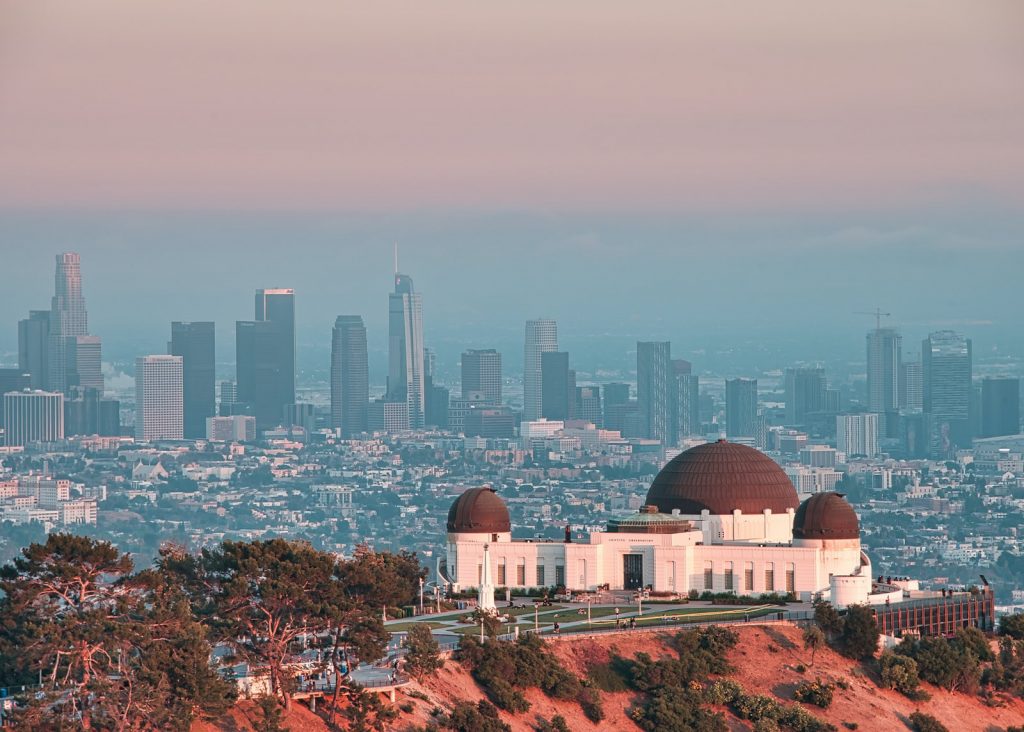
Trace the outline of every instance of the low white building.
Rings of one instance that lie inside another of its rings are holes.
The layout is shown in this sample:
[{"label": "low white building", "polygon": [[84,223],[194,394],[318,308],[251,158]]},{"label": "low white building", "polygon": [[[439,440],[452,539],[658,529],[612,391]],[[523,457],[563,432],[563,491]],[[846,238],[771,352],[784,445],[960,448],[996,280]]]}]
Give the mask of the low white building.
[{"label": "low white building", "polygon": [[568,530],[565,542],[513,540],[507,507],[491,488],[472,488],[461,495],[449,510],[446,555],[438,572],[457,589],[479,586],[483,575],[484,547],[489,546],[494,582],[497,587],[537,587],[560,585],[571,591],[592,591],[604,586],[614,590],[641,590],[685,594],[692,590],[754,595],[790,592],[807,601],[817,596],[830,597],[839,606],[868,601],[872,586],[870,561],[861,550],[857,514],[839,493],[817,493],[802,504],[788,476],[773,460],[753,448],[721,440],[689,449],[672,459],[653,481],[641,510],[612,519],[605,531],[592,532],[584,542],[571,542]]}]

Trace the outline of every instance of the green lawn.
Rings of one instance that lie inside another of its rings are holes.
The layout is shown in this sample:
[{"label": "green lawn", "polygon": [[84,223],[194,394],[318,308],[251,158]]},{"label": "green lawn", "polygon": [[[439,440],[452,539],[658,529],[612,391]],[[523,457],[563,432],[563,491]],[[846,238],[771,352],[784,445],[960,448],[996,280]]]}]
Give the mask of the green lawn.
[{"label": "green lawn", "polygon": [[405,632],[415,625],[425,625],[432,629],[445,627],[447,623],[435,621],[405,621],[397,623],[385,625],[385,630],[389,632]]}]

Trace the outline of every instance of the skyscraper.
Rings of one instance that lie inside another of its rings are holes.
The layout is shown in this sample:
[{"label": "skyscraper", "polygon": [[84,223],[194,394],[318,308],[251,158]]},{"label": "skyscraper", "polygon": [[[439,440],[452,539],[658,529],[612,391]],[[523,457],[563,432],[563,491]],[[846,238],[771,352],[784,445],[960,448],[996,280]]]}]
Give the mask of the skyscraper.
[{"label": "skyscraper", "polygon": [[170,354],[182,357],[183,371],[184,437],[188,439],[203,439],[206,434],[206,419],[215,415],[216,407],[215,380],[215,326],[213,322],[186,322],[174,321],[171,326]]},{"label": "skyscraper", "polygon": [[331,366],[331,426],[341,430],[343,438],[368,431],[369,384],[367,336],[361,316],[353,315],[337,316],[332,335]]},{"label": "skyscraper", "polygon": [[701,425],[699,409],[699,376],[692,373],[689,369],[681,370],[677,368],[675,376],[676,382],[676,426],[677,436],[688,436],[701,434]]},{"label": "skyscraper", "polygon": [[415,292],[411,277],[396,272],[394,292],[389,295],[389,366],[387,390],[387,402],[406,402],[410,428],[422,428],[425,421],[426,402],[425,397],[424,347],[422,319],[422,296]]},{"label": "skyscraper", "polygon": [[468,399],[471,392],[481,392],[487,405],[500,406],[502,402],[502,373],[501,354],[494,349],[478,350],[471,349],[464,352],[461,358],[462,390],[462,399]]},{"label": "skyscraper", "polygon": [[574,411],[575,393],[575,379],[569,368],[569,356],[568,352],[550,351],[541,353],[542,369],[542,411],[541,416],[549,420],[564,420],[571,419]]},{"label": "skyscraper", "polygon": [[50,319],[50,311],[30,311],[28,318],[18,322],[19,369],[23,372],[30,374],[32,389],[45,389],[49,379],[48,362]]},{"label": "skyscraper", "polygon": [[57,392],[27,391],[11,392],[2,395],[3,403],[5,434],[5,445],[10,446],[24,446],[34,442],[48,442],[64,439],[64,425],[63,394]]},{"label": "skyscraper", "polygon": [[250,405],[259,430],[271,428],[283,422],[285,405],[295,403],[295,303],[293,289],[259,289],[255,294],[255,321],[236,321],[237,400]]},{"label": "skyscraper", "polygon": [[[4,368],[0,370],[0,402],[2,402],[3,395],[9,392],[19,392],[31,388],[31,375],[19,368],[15,369]],[[0,427],[4,426],[3,410],[0,407]]]},{"label": "skyscraper", "polygon": [[645,429],[646,437],[660,441],[664,446],[676,444],[675,424],[676,420],[674,372],[671,356],[671,342],[647,342],[639,341],[637,345],[637,384],[638,406]]},{"label": "skyscraper", "polygon": [[921,360],[903,361],[900,368],[900,386],[899,390],[900,408],[905,410],[918,411],[923,410],[923,373]]},{"label": "skyscraper", "polygon": [[578,419],[593,423],[597,427],[603,427],[603,417],[600,392],[599,386],[576,386],[576,394],[575,417]]},{"label": "skyscraper", "polygon": [[120,402],[114,399],[107,399],[95,388],[72,386],[69,394],[64,401],[64,430],[66,436],[77,435],[89,435],[116,436],[120,435]]},{"label": "skyscraper", "polygon": [[970,446],[970,412],[972,373],[972,347],[970,339],[952,331],[945,330],[932,333],[922,342],[923,406],[927,417],[930,452],[931,456],[939,458],[950,457],[958,447]]},{"label": "skyscraper", "polygon": [[804,425],[808,414],[825,411],[826,380],[824,369],[820,368],[787,368],[785,372],[785,389],[786,421],[787,425]]},{"label": "skyscraper", "polygon": [[1019,434],[1020,430],[1020,378],[990,377],[982,380],[981,410],[982,426],[981,437],[992,437]]},{"label": "skyscraper", "polygon": [[66,386],[69,393],[72,386],[94,389],[102,393],[104,389],[104,383],[102,373],[102,364],[101,341],[98,336],[86,335],[78,335],[66,339],[66,366],[67,382]]},{"label": "skyscraper", "polygon": [[867,351],[867,375],[868,411],[882,415],[899,409],[899,388],[902,338],[897,330],[890,328],[876,328],[866,335]]},{"label": "skyscraper", "polygon": [[740,378],[726,380],[726,429],[729,437],[755,437],[757,433],[758,409],[757,379]]},{"label": "skyscraper", "polygon": [[135,439],[144,442],[166,439],[183,439],[183,360],[181,356],[160,354],[136,358],[136,406]]},{"label": "skyscraper", "polygon": [[523,385],[524,389],[524,402],[523,419],[528,422],[541,418],[543,405],[542,386],[542,352],[558,351],[557,325],[554,320],[545,319],[527,320],[525,330],[524,365]]},{"label": "skyscraper", "polygon": [[850,456],[859,455],[873,457],[878,453],[879,417],[874,413],[836,415],[836,425],[837,445],[838,449]]},{"label": "skyscraper", "polygon": [[88,336],[87,314],[81,284],[80,256],[70,252],[56,255],[55,290],[51,305],[47,354],[48,388],[52,391],[67,393],[70,386],[77,385],[103,389],[102,376],[100,370],[100,342],[98,337],[91,337],[83,341],[77,337]]}]

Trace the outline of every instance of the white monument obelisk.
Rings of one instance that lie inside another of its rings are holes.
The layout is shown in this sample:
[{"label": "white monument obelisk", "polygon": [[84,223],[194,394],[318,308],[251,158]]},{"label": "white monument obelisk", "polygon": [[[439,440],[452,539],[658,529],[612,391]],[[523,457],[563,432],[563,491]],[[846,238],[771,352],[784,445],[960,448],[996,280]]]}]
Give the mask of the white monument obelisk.
[{"label": "white monument obelisk", "polygon": [[489,544],[485,542],[483,550],[483,559],[481,575],[481,583],[479,587],[478,598],[478,609],[483,612],[493,614],[497,613],[494,599],[494,587],[491,570],[491,561],[489,549]]}]

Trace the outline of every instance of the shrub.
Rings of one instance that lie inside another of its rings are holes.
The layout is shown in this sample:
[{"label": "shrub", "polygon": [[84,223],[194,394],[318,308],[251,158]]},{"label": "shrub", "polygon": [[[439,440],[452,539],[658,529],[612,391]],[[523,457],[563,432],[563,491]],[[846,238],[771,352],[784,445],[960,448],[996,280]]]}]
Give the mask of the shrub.
[{"label": "shrub", "polygon": [[910,657],[889,652],[884,652],[880,659],[881,680],[884,687],[896,690],[906,695],[910,695],[916,692],[919,687],[918,665],[914,659]]},{"label": "shrub", "polygon": [[779,724],[789,728],[796,732],[830,732],[836,729],[835,726],[821,720],[808,712],[802,707],[798,705],[790,705],[782,708],[782,712],[778,720]]},{"label": "shrub", "polygon": [[918,711],[910,714],[911,729],[915,732],[949,732],[948,728],[933,716]]},{"label": "shrub", "polygon": [[794,670],[798,673],[803,674],[807,671],[807,667],[803,664],[799,664],[794,667]]},{"label": "shrub", "polygon": [[628,690],[629,686],[627,680],[619,671],[616,665],[609,663],[593,664],[588,669],[588,679],[594,686],[603,691],[608,692],[619,692]]},{"label": "shrub", "polygon": [[693,732],[724,732],[728,729],[721,714],[709,712],[700,706],[701,698],[699,693],[689,688],[668,687],[652,695],[644,705],[631,710],[630,715],[634,722],[642,729],[648,732],[661,732],[667,730],[693,730]]},{"label": "shrub", "polygon": [[535,729],[538,732],[571,732],[564,717],[560,715],[556,715],[549,721],[541,719]]},{"label": "shrub", "polygon": [[1018,640],[1024,640],[1024,613],[1018,613],[1020,614],[1008,615],[1001,618],[999,624],[999,634]]},{"label": "shrub", "polygon": [[744,692],[740,684],[730,679],[720,679],[711,683],[704,691],[704,699],[707,703],[715,705],[726,705],[731,704]]},{"label": "shrub", "polygon": [[415,707],[412,703],[408,702],[403,703],[399,704],[399,708],[402,712],[406,713],[410,713],[414,711]]},{"label": "shrub", "polygon": [[904,640],[897,648],[897,653],[911,657],[916,661],[920,678],[953,691],[972,692],[976,690],[980,680],[981,672],[979,660],[966,642],[958,639],[951,641],[938,637],[925,637],[917,640],[910,638]]},{"label": "shrub", "polygon": [[765,718],[757,721],[753,726],[753,732],[780,732],[780,728],[777,722],[772,719]]},{"label": "shrub", "polygon": [[603,720],[605,716],[601,697],[599,693],[591,688],[582,688],[578,694],[577,699],[585,716],[592,722],[597,723]]},{"label": "shrub", "polygon": [[739,717],[755,721],[766,718],[774,720],[778,720],[782,713],[781,705],[773,698],[763,695],[754,695],[742,694],[734,700],[733,707]]},{"label": "shrub", "polygon": [[500,720],[497,710],[494,706],[486,701],[482,700],[475,705],[469,702],[459,702],[445,721],[445,726],[455,732],[511,732],[510,726]]},{"label": "shrub", "polygon": [[840,649],[843,654],[850,658],[858,660],[865,660],[873,657],[877,649],[880,635],[872,608],[862,605],[854,605],[848,608],[844,618],[840,635]]},{"label": "shrub", "polygon": [[850,730],[856,730],[859,728],[859,724],[857,722],[843,721],[843,727]]},{"label": "shrub", "polygon": [[831,705],[833,698],[835,685],[818,679],[812,682],[805,681],[798,685],[794,695],[795,699],[800,702],[812,704],[822,708],[827,708]]}]

